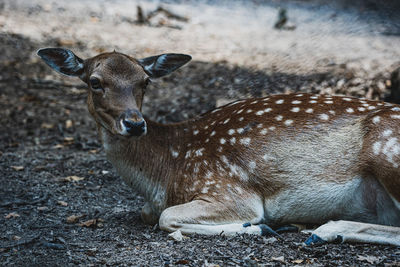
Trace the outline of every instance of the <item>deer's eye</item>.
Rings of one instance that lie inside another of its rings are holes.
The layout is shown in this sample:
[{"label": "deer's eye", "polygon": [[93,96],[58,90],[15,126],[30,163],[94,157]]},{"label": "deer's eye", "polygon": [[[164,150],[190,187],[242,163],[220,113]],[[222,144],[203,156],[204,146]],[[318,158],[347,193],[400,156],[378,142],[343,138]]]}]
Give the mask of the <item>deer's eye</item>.
[{"label": "deer's eye", "polygon": [[96,77],[91,77],[90,80],[90,85],[92,89],[97,90],[102,89],[100,80]]}]

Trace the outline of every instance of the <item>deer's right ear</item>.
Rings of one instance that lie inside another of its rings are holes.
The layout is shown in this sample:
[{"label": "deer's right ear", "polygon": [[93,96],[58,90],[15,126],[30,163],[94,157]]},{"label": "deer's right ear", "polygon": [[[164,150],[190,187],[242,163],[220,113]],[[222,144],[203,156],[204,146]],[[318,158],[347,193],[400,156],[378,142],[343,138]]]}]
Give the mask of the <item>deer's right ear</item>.
[{"label": "deer's right ear", "polygon": [[37,55],[43,59],[45,63],[55,70],[65,75],[72,76],[81,76],[84,71],[84,61],[73,53],[73,52],[67,49],[61,48],[45,48],[38,50]]}]

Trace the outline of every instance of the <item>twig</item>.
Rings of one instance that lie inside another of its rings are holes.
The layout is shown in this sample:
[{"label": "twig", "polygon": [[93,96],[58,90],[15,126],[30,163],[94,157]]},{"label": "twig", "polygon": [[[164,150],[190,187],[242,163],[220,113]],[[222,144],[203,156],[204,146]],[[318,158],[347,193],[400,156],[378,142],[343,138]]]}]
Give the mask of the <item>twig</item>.
[{"label": "twig", "polygon": [[15,247],[29,244],[35,241],[40,237],[40,234],[35,235],[33,238],[32,238],[24,240],[21,240],[14,244],[13,244],[6,246],[2,246],[0,247],[1,249],[5,249]]},{"label": "twig", "polygon": [[187,22],[188,20],[188,18],[175,14],[168,10],[160,6],[154,11],[150,12],[147,16],[146,20],[150,20],[153,17],[159,13],[163,13],[169,18],[175,19],[179,21]]},{"label": "twig", "polygon": [[14,205],[34,205],[42,202],[48,199],[49,195],[46,193],[44,196],[36,200],[30,201],[29,201],[18,199],[17,200],[4,203],[0,204],[0,207],[8,207]]}]

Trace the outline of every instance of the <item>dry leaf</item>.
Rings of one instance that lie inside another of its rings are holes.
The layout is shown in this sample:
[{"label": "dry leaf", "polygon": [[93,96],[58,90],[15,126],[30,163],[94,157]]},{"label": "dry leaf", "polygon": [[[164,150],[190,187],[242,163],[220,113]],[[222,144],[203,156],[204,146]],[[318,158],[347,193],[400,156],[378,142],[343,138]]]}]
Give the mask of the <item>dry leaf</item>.
[{"label": "dry leaf", "polygon": [[20,171],[24,170],[24,166],[11,166],[11,168],[12,168],[16,171]]},{"label": "dry leaf", "polygon": [[44,206],[40,206],[42,207],[37,207],[37,210],[42,211],[44,211],[48,209],[48,207]]},{"label": "dry leaf", "polygon": [[62,179],[62,181],[69,182],[74,182],[84,180],[85,178],[73,175],[74,176],[68,176]]},{"label": "dry leaf", "polygon": [[16,235],[11,238],[16,241],[17,241],[21,239],[21,237],[20,236],[16,236]]},{"label": "dry leaf", "polygon": [[280,256],[278,257],[272,257],[270,258],[274,261],[277,261],[283,263],[285,263],[284,258],[284,256]]},{"label": "dry leaf", "polygon": [[58,149],[66,147],[62,144],[58,144],[52,147],[54,149]]},{"label": "dry leaf", "polygon": [[64,141],[64,145],[69,145],[74,143],[74,138],[72,137],[65,137],[63,141]]},{"label": "dry leaf", "polygon": [[65,123],[65,127],[68,129],[72,127],[73,125],[73,124],[72,120],[68,119]]},{"label": "dry leaf", "polygon": [[[98,223],[101,220],[97,219],[91,219],[89,220],[88,220],[79,224],[79,226],[90,227],[95,227]],[[101,221],[103,221],[102,219]]]},{"label": "dry leaf", "polygon": [[292,263],[299,264],[300,264],[305,260],[299,259],[295,260],[292,260]]},{"label": "dry leaf", "polygon": [[16,217],[20,217],[20,215],[14,212],[12,212],[8,214],[5,216],[5,219],[16,218]]},{"label": "dry leaf", "polygon": [[68,217],[67,217],[66,221],[68,222],[66,223],[76,223],[79,219],[83,217],[85,215],[72,215]]},{"label": "dry leaf", "polygon": [[54,124],[46,123],[42,123],[41,126],[41,128],[50,129],[54,128]]},{"label": "dry leaf", "polygon": [[64,201],[58,201],[57,204],[58,204],[65,207],[68,206],[68,203]]},{"label": "dry leaf", "polygon": [[96,149],[92,149],[94,150],[89,150],[89,153],[93,154],[97,154],[98,152],[98,150]]}]

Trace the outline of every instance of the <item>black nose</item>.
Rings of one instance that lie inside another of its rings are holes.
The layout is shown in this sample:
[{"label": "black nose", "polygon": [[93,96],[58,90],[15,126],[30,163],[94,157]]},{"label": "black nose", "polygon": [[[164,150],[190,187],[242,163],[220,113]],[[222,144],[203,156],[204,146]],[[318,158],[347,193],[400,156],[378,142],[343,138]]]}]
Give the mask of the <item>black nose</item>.
[{"label": "black nose", "polygon": [[127,132],[132,135],[135,136],[139,136],[143,134],[146,130],[146,125],[144,120],[142,120],[138,122],[131,120],[127,119],[123,119],[123,124],[125,127]]}]

